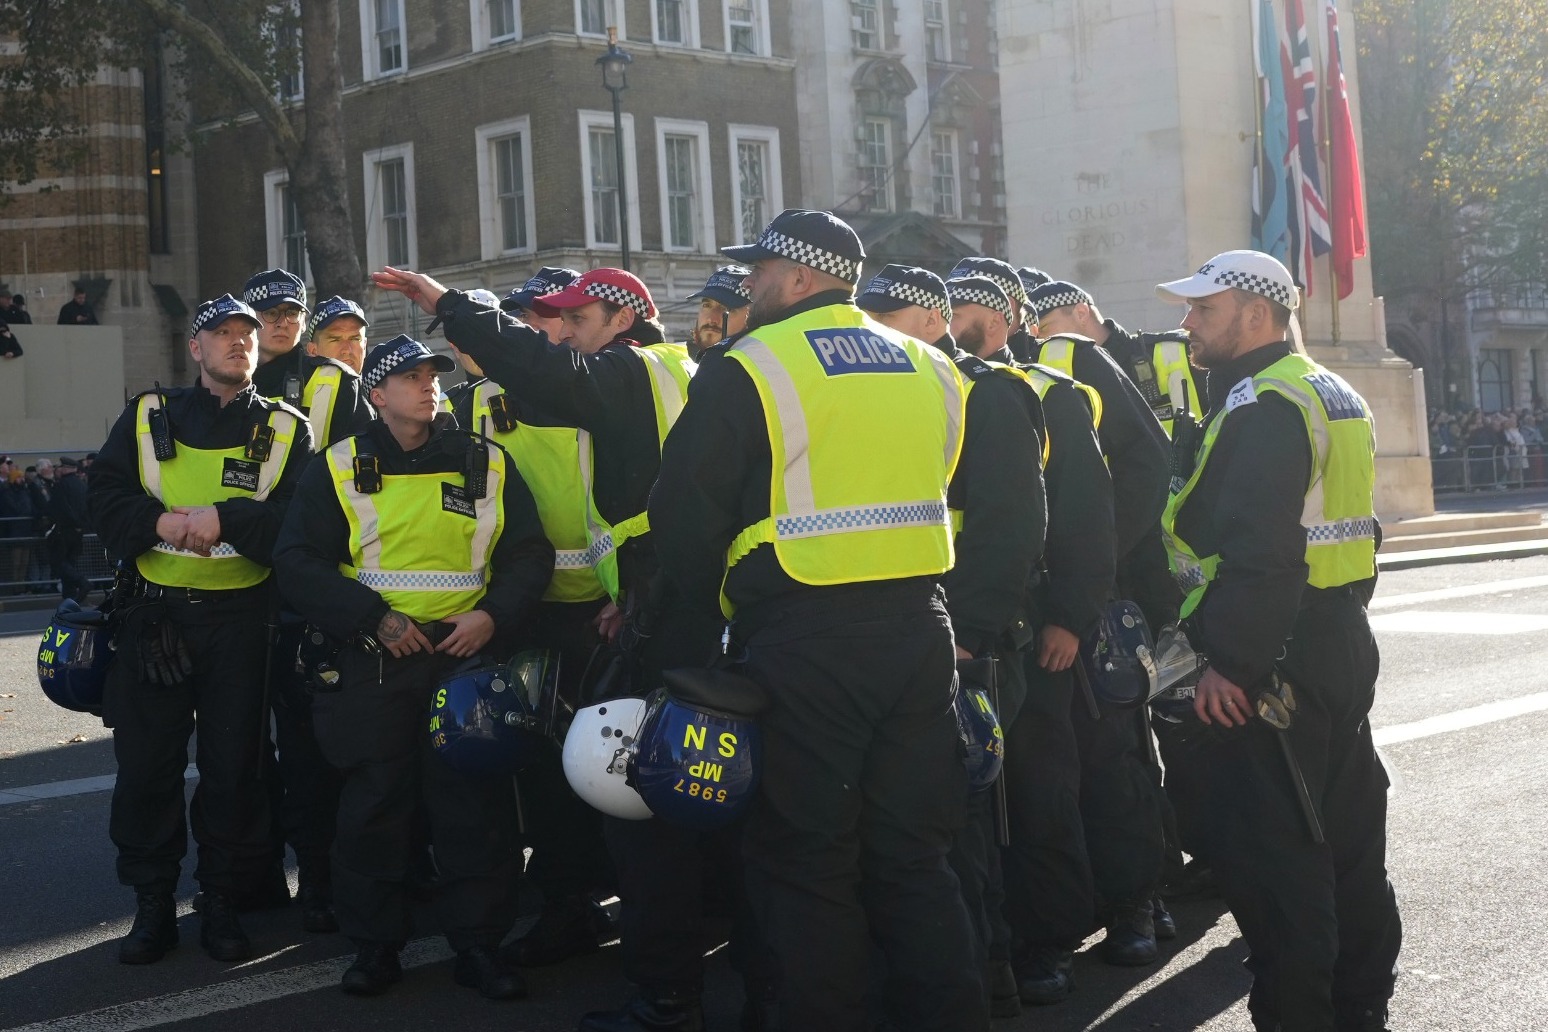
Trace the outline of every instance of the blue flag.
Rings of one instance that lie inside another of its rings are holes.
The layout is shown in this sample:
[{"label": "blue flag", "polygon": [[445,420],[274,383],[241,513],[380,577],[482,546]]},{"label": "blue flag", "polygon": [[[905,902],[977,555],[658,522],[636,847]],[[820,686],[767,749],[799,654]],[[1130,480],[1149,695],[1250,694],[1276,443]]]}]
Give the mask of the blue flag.
[{"label": "blue flag", "polygon": [[1289,265],[1291,257],[1291,235],[1288,223],[1285,171],[1289,149],[1288,118],[1280,65],[1280,46],[1277,22],[1271,0],[1257,0],[1255,71],[1262,116],[1253,178],[1253,247]]}]

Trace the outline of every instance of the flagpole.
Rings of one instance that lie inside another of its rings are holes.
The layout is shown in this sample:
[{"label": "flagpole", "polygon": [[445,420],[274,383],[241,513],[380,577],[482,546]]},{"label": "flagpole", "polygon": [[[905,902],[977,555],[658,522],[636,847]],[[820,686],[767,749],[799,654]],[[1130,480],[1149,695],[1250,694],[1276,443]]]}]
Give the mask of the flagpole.
[{"label": "flagpole", "polygon": [[[1331,89],[1328,76],[1328,59],[1331,42],[1328,32],[1327,11],[1319,4],[1319,14],[1322,25],[1319,47],[1321,58],[1323,87],[1321,91],[1324,139],[1323,144],[1327,172],[1326,187],[1326,205],[1330,216],[1336,208],[1334,192],[1336,187],[1333,166],[1329,96]],[[1340,286],[1335,259],[1335,249],[1330,235],[1329,266],[1332,344],[1340,344]],[[1337,0],[1327,0],[1336,4]]]}]

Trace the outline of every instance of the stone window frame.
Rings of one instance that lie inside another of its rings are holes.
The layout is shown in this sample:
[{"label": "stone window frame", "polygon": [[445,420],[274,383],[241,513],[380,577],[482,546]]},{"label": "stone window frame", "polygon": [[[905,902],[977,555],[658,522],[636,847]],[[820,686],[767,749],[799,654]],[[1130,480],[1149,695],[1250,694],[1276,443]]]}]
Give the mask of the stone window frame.
[{"label": "stone window frame", "polygon": [[521,0],[510,0],[515,31],[498,37],[492,36],[489,6],[491,0],[469,0],[470,20],[472,28],[472,50],[477,53],[499,45],[522,40],[524,31]]},{"label": "stone window frame", "polygon": [[659,17],[659,0],[648,0],[651,14],[652,41],[657,45],[690,49],[697,49],[700,45],[700,33],[698,0],[678,0],[682,5],[682,15],[684,38],[679,41],[663,39],[660,32]]},{"label": "stone window frame", "polygon": [[743,141],[754,141],[767,145],[768,162],[765,172],[767,191],[766,202],[769,221],[783,210],[781,154],[780,149],[780,130],[775,127],[733,123],[728,126],[732,207],[732,239],[737,246],[755,242],[762,226],[749,238],[744,234],[742,223],[742,201],[738,159],[738,144]]},{"label": "stone window frame", "polygon": [[[921,0],[925,45],[925,56],[927,61],[938,63],[951,63],[953,59],[953,36],[951,24],[952,5],[950,0]],[[934,24],[939,24],[942,43],[942,54],[938,57],[932,53],[930,47],[930,33]],[[931,21],[928,12],[932,4],[939,8],[941,15],[938,23]]]},{"label": "stone window frame", "polygon": [[414,148],[413,142],[409,142],[362,151],[367,268],[378,269],[388,265],[385,216],[381,208],[380,166],[395,160],[403,161],[407,228],[407,268],[420,268],[417,235],[417,209]]},{"label": "stone window frame", "polygon": [[[613,131],[613,116],[611,111],[579,109],[577,113],[579,128],[578,139],[580,148],[581,166],[580,182],[583,204],[584,231],[587,250],[621,251],[620,244],[599,242],[594,238],[589,135],[593,127]],[[626,183],[619,185],[628,206],[628,226],[631,251],[644,251],[640,230],[640,217],[638,164],[633,114],[623,113],[622,120]]]},{"label": "stone window frame", "polygon": [[576,35],[587,38],[607,38],[606,28],[611,25],[617,29],[618,40],[624,41],[628,39],[626,28],[626,5],[623,0],[601,0],[605,25],[597,32],[583,30],[582,4],[584,0],[574,0],[574,24]]},{"label": "stone window frame", "polygon": [[[955,128],[931,126],[930,151],[932,210],[936,217],[954,220],[963,219],[962,188],[962,156],[960,132]],[[949,138],[949,145],[945,152],[950,156],[952,164],[951,180],[952,186],[949,196],[951,211],[941,212],[941,198],[938,183],[942,177],[936,163],[936,157],[943,151],[935,145],[941,137]]]},{"label": "stone window frame", "polygon": [[[660,209],[662,250],[671,253],[716,255],[713,195],[713,179],[710,160],[710,134],[708,122],[658,117],[654,119]],[[668,136],[692,137],[696,142],[697,213],[698,239],[693,246],[672,245],[670,200],[668,192],[667,157],[666,140]]]},{"label": "stone window frame", "polygon": [[[772,57],[772,46],[768,0],[722,0],[722,8],[724,32],[724,47],[727,53],[740,56]],[[738,6],[745,6],[751,9],[753,16],[753,27],[756,45],[751,55],[732,50],[732,30],[731,9],[733,5]]]},{"label": "stone window frame", "polygon": [[[284,231],[285,213],[281,204],[281,192],[290,190],[290,179],[288,170],[283,168],[266,171],[263,178],[264,187],[265,236],[268,268],[288,268],[286,261],[286,237]],[[301,277],[309,286],[313,282],[310,258],[304,248],[305,234],[303,229],[303,258],[306,270]]]},{"label": "stone window frame", "polygon": [[379,79],[396,77],[406,74],[409,68],[409,59],[406,12],[406,0],[386,0],[395,3],[398,15],[399,48],[401,52],[401,63],[393,69],[381,69],[378,64],[379,50],[377,44],[376,0],[359,0],[360,37],[362,52],[362,81],[369,82]]},{"label": "stone window frame", "polygon": [[[536,252],[536,205],[533,169],[533,145],[530,116],[524,116],[476,126],[475,135],[481,257],[486,262],[512,255],[529,254]],[[496,191],[497,181],[492,149],[496,141],[519,135],[522,140],[522,168],[525,203],[524,218],[527,242],[525,247],[506,250],[501,239],[501,218]]]}]

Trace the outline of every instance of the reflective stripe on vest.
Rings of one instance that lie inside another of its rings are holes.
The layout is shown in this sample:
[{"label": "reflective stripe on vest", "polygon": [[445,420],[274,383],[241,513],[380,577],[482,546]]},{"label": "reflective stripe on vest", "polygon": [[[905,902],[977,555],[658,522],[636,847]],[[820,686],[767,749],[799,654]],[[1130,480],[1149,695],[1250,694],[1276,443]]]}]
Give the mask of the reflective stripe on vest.
[{"label": "reflective stripe on vest", "polygon": [[1206,428],[1195,470],[1187,482],[1169,498],[1163,517],[1163,528],[1174,578],[1186,594],[1181,616],[1195,611],[1219,567],[1219,555],[1201,557],[1176,534],[1177,517],[1198,483],[1225,422],[1234,409],[1255,403],[1262,394],[1272,392],[1293,401],[1304,418],[1314,466],[1301,517],[1307,540],[1305,558],[1309,568],[1308,583],[1317,588],[1337,587],[1370,578],[1375,572],[1374,458],[1375,450],[1374,424],[1367,403],[1346,381],[1301,355],[1290,353],[1256,375],[1238,383]]},{"label": "reflective stripe on vest", "polygon": [[611,586],[600,577],[591,555],[591,527],[596,517],[588,473],[582,470],[582,453],[589,467],[591,440],[589,432],[572,427],[532,425],[518,421],[510,432],[495,430],[490,412],[490,401],[505,392],[492,381],[484,380],[474,386],[471,407],[474,427],[486,427],[486,434],[506,449],[534,498],[545,534],[556,549],[554,574],[542,598],[549,601],[582,602],[616,593],[616,572]]},{"label": "reflective stripe on vest", "polygon": [[[1036,392],[1040,400],[1047,388],[1040,390],[1026,371],[1004,363],[980,359],[979,361],[988,366],[994,373],[1025,384]],[[965,516],[963,509],[950,509],[950,519],[954,536],[961,533]],[[969,398],[977,382],[976,378],[964,372],[962,376],[964,385],[964,413]],[[1045,426],[1042,443],[1041,464],[1046,466],[1050,451],[1050,444]],[[959,364],[958,368],[961,373],[963,369]]]},{"label": "reflective stripe on vest", "polygon": [[391,607],[422,623],[470,611],[485,594],[489,560],[504,525],[502,500],[506,470],[503,450],[487,445],[489,464],[485,495],[474,500],[467,497],[461,472],[382,475],[382,490],[368,495],[355,489],[354,464],[360,438],[350,437],[331,446],[326,453],[335,489],[349,525],[350,563],[340,565],[340,572],[379,592]]},{"label": "reflective stripe on vest", "polygon": [[[771,544],[783,570],[798,582],[816,585],[871,581],[942,573],[954,560],[945,489],[960,456],[966,391],[953,362],[936,350],[879,325],[846,303],[802,313],[739,341],[726,356],[743,365],[759,391],[773,458],[769,517],[741,531],[727,552],[727,571],[760,544]],[[721,605],[729,616],[733,607],[723,593]],[[812,427],[822,429],[822,440],[812,441]]]},{"label": "reflective stripe on vest", "polygon": [[1153,364],[1158,386],[1167,407],[1165,414],[1158,412],[1158,417],[1168,436],[1172,436],[1174,413],[1186,410],[1197,419],[1203,415],[1203,402],[1197,387],[1197,379],[1188,357],[1188,344],[1175,340],[1160,340],[1153,347]]},{"label": "reflective stripe on vest", "polygon": [[[244,459],[244,447],[214,450],[195,449],[179,440],[174,458],[157,461],[149,424],[150,413],[162,407],[160,395],[150,394],[140,397],[136,412],[136,433],[139,473],[143,488],[169,511],[176,506],[201,506],[241,496],[266,501],[282,473],[295,439],[298,421],[290,411],[278,409],[267,412],[266,424],[275,431],[269,458],[260,463]],[[233,546],[220,541],[207,556],[159,542],[136,558],[137,570],[149,581],[163,586],[215,590],[247,587],[263,582],[271,570],[240,555]]]},{"label": "reflective stripe on vest", "polygon": [[303,404],[311,430],[315,447],[320,450],[334,443],[328,436],[333,423],[333,415],[343,382],[343,369],[331,360],[317,367],[309,378],[303,392]]}]

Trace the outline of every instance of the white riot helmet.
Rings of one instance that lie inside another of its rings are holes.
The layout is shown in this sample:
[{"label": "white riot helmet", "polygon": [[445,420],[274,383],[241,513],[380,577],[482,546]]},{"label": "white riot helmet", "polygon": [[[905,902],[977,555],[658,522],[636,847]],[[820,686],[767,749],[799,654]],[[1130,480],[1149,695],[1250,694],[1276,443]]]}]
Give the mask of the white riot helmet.
[{"label": "white riot helmet", "polygon": [[578,710],[567,734],[563,750],[563,769],[571,787],[581,799],[605,814],[622,819],[643,820],[652,817],[652,812],[636,790],[626,782],[628,760],[633,753],[647,706],[646,700],[638,698],[619,698]]}]

